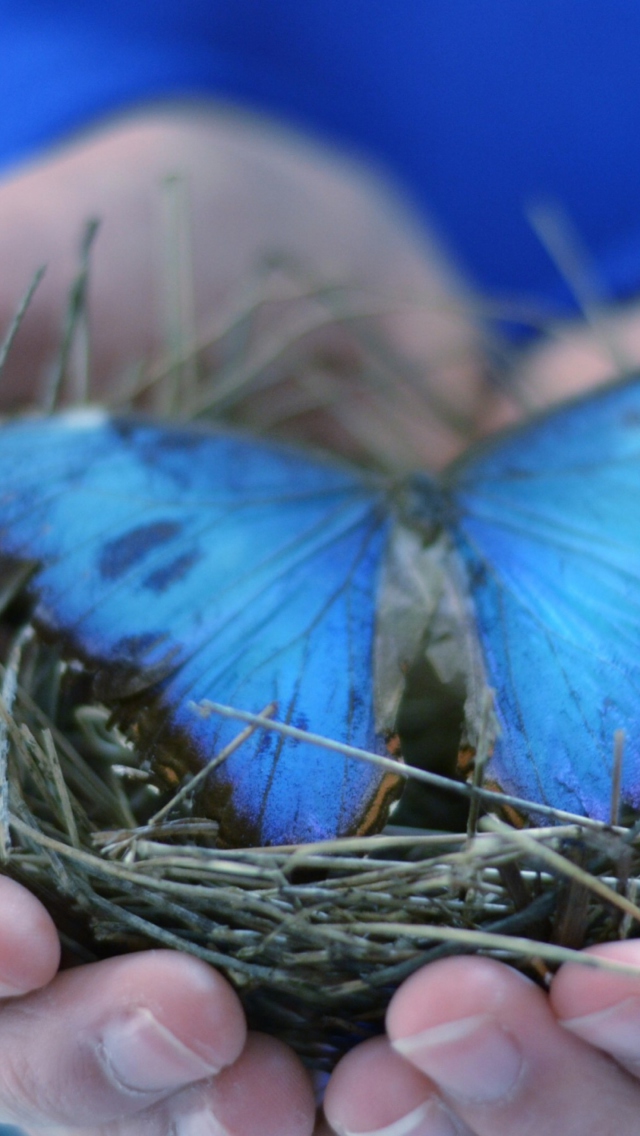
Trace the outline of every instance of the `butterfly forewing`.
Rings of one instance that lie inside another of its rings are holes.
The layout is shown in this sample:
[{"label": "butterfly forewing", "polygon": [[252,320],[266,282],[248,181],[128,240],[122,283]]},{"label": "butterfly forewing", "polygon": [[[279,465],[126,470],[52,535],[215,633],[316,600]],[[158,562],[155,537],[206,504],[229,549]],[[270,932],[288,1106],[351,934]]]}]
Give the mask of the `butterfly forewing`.
[{"label": "butterfly forewing", "polygon": [[494,688],[501,733],[496,744],[492,771],[506,789],[563,809],[605,819],[610,815],[615,730],[624,729],[623,799],[640,806],[640,382],[635,379],[567,405],[506,436],[453,468],[447,481],[453,502],[453,535],[465,563],[490,684]]},{"label": "butterfly forewing", "polygon": [[[102,687],[134,729],[142,753],[183,773],[210,760],[239,732],[240,724],[198,716],[189,703],[207,698],[256,713],[275,701],[280,719],[360,747],[382,749],[373,724],[371,673],[377,581],[388,532],[384,493],[343,469],[306,460],[295,453],[204,430],[169,428],[87,412],[5,426],[0,435],[0,552],[40,563],[31,587],[36,601],[35,620],[106,677]],[[382,821],[388,779],[371,765],[260,731],[217,770],[207,787],[207,802],[220,819],[223,839],[234,844],[286,843],[340,836]]]}]

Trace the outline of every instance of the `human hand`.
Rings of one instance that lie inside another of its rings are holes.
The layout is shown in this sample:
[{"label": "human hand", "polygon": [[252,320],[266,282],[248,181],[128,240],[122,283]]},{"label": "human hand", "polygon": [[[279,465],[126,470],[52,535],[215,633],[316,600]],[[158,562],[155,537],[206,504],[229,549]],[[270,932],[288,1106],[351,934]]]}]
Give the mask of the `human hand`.
[{"label": "human hand", "polygon": [[[60,952],[54,925],[38,901],[15,882],[0,876],[0,998],[0,1121],[22,1125],[27,1131],[132,1136],[310,1136],[315,1111],[310,1083],[298,1059],[284,1045],[261,1035],[247,1035],[240,1004],[226,981],[193,958],[158,950],[109,960],[55,975]],[[492,960],[465,957],[441,961],[419,971],[396,993],[388,1012],[388,1035],[360,1045],[338,1065],[324,1099],[328,1122],[320,1121],[314,1136],[330,1136],[330,1132],[387,1136],[545,1136],[549,1133],[635,1136],[640,1106],[640,979],[566,964],[556,976],[549,996],[513,970]],[[598,954],[640,966],[640,943],[630,941],[597,947]]]},{"label": "human hand", "polygon": [[212,969],[194,958],[161,949],[107,960],[56,974],[60,951],[55,927],[44,908],[28,891],[10,879],[0,876],[0,1111],[0,1122],[19,1125],[28,1132],[81,1133],[104,1136],[295,1136],[311,1136],[315,1109],[310,1082],[300,1062],[284,1045],[261,1034],[247,1034],[241,1005],[228,983]]},{"label": "human hand", "polygon": [[[340,1062],[326,1090],[325,1111],[334,1131],[344,1136],[526,1136],[605,1136],[635,1136],[640,1129],[640,979],[566,963],[556,975],[549,995],[511,968],[489,959],[461,957],[432,963],[408,979],[392,999],[387,1016],[387,1037],[375,1039],[356,1048]],[[589,952],[640,967],[640,941],[627,941],[598,946]]]},{"label": "human hand", "polygon": [[[345,433],[355,441],[367,417],[368,452],[380,449],[403,468],[410,453],[418,464],[440,465],[461,449],[460,423],[469,423],[493,401],[485,383],[484,337],[453,266],[445,263],[435,239],[416,225],[373,174],[277,124],[219,107],[160,104],[125,116],[73,140],[0,178],[0,261],[12,270],[0,273],[0,338],[8,326],[37,267],[47,266],[5,365],[0,386],[0,407],[14,412],[40,398],[58,351],[69,290],[77,273],[80,238],[88,218],[100,218],[100,230],[92,247],[89,285],[91,398],[115,397],[140,360],[158,360],[168,349],[166,310],[172,277],[167,265],[167,227],[161,224],[164,179],[177,172],[183,180],[192,234],[188,276],[193,286],[193,309],[188,316],[197,342],[201,344],[258,298],[270,298],[250,324],[270,353],[275,341],[289,346],[272,376],[290,380],[292,371],[308,370],[308,384],[283,406],[283,417],[299,425],[298,440],[305,441],[311,409],[318,418],[311,439],[339,450]],[[367,372],[354,326],[386,344],[379,366],[393,384],[393,398],[357,379],[360,367]],[[295,294],[338,283],[337,307],[351,319],[331,319],[327,307],[294,303]],[[260,272],[267,255],[300,268],[307,282],[276,278],[267,288]],[[206,365],[229,366],[228,346],[218,346]],[[397,368],[382,360],[401,358],[409,380],[397,386]],[[251,402],[247,417],[254,425],[265,404]],[[270,423],[281,402],[271,399],[265,413]],[[364,325],[350,318],[359,310],[369,313]],[[428,391],[426,402],[415,394],[414,385]],[[444,413],[428,413],[432,400]]]}]

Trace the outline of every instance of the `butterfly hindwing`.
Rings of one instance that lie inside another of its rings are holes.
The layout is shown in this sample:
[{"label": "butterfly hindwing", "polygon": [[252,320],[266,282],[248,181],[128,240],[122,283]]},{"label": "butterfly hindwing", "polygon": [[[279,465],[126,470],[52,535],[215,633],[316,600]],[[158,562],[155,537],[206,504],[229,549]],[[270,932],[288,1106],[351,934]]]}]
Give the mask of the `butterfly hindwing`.
[{"label": "butterfly hindwing", "polygon": [[[215,756],[241,729],[241,724],[197,716],[190,702],[208,698],[257,713],[275,701],[280,719],[360,747],[381,749],[373,724],[371,677],[376,587],[388,531],[383,494],[348,471],[304,459],[293,452],[204,430],[170,428],[85,412],[7,425],[0,433],[0,553],[40,565],[32,586],[38,623],[105,676],[103,687],[112,703],[149,688],[134,702],[141,751],[174,768],[197,767]],[[210,780],[208,796],[221,820],[223,839],[233,843],[277,843],[321,839],[357,831],[371,822],[370,809],[384,796],[385,776],[371,766],[260,730],[221,765]]]},{"label": "butterfly hindwing", "polygon": [[504,787],[528,798],[601,819],[609,819],[615,730],[624,729],[623,799],[640,807],[640,381],[636,379],[565,405],[486,447],[482,452],[453,466],[448,481],[454,513],[454,538],[465,563],[490,684],[495,690],[500,729],[491,770]]}]

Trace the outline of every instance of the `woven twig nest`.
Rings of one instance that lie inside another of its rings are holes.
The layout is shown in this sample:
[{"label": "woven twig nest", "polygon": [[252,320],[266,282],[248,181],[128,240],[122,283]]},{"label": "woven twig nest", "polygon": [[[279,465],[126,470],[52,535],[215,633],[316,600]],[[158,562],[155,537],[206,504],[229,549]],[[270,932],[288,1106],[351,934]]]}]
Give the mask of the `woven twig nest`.
[{"label": "woven twig nest", "polygon": [[420,965],[445,954],[478,951],[511,961],[543,982],[547,971],[583,945],[631,934],[640,915],[633,901],[639,861],[632,830],[579,822],[521,830],[486,814],[476,835],[391,830],[378,836],[296,847],[225,850],[216,847],[216,823],[191,814],[188,792],[165,800],[137,768],[132,750],[104,725],[106,716],[95,709],[78,709],[66,688],[83,685],[54,651],[23,631],[5,669],[3,722],[6,760],[2,778],[3,870],[30,888],[45,903],[59,927],[67,965],[155,946],[189,951],[224,972],[240,994],[251,1024],[281,1036],[314,1068],[326,1071],[353,1042],[381,1029],[387,1003],[397,984]]}]

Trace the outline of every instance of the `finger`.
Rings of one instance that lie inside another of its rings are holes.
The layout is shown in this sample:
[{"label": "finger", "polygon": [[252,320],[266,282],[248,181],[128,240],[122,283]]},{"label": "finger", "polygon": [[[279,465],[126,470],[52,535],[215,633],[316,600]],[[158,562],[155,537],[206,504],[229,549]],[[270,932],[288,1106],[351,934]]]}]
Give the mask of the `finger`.
[{"label": "finger", "polygon": [[312,1136],[315,1117],[315,1104],[311,1081],[300,1061],[288,1047],[275,1039],[259,1033],[250,1033],[242,1053],[233,1066],[224,1070],[204,1089],[192,1094],[185,1094],[186,1110],[180,1105],[173,1118],[176,1136],[289,1136]]},{"label": "finger", "polygon": [[440,1100],[432,1082],[393,1050],[387,1038],[377,1038],[360,1045],[344,1057],[336,1068],[326,1091],[324,1103],[325,1118],[330,1126],[324,1132],[334,1131],[342,1136],[463,1136],[469,1133],[468,1128],[456,1119],[449,1108]]},{"label": "finger", "polygon": [[45,909],[29,891],[8,877],[0,876],[0,909],[2,916],[0,923],[0,998],[15,997],[44,986],[53,978],[59,966],[60,950],[58,935],[52,920]]},{"label": "finger", "polygon": [[246,1036],[243,1012],[233,990],[221,976],[198,960],[164,950],[108,960],[59,974],[46,989],[7,1004],[0,1015],[0,1120],[25,1126],[97,1127],[140,1113],[189,1084],[209,1077],[239,1058]]},{"label": "finger", "polygon": [[554,978],[550,994],[552,1008],[563,1027],[589,1044],[607,1053],[636,1077],[640,1076],[640,942],[631,940],[600,945],[585,952],[607,959],[628,963],[639,968],[637,977],[584,967],[579,964],[565,964]]},{"label": "finger", "polygon": [[50,1136],[311,1136],[316,1113],[310,1080],[300,1061],[286,1045],[266,1035],[250,1033],[241,1054],[234,1064],[209,1081],[201,1082],[177,1093],[146,1111],[126,1120],[101,1126],[55,1132]]},{"label": "finger", "polygon": [[613,1117],[617,1136],[631,1136],[638,1131],[640,1088],[623,1070],[558,1024],[545,993],[516,971],[492,960],[456,958],[432,964],[410,978],[393,997],[387,1016],[387,1030],[396,1052],[433,1080],[451,1109],[479,1136],[544,1136],[551,1131],[586,1136],[610,1130]]}]

